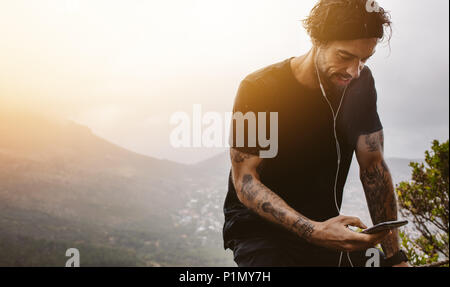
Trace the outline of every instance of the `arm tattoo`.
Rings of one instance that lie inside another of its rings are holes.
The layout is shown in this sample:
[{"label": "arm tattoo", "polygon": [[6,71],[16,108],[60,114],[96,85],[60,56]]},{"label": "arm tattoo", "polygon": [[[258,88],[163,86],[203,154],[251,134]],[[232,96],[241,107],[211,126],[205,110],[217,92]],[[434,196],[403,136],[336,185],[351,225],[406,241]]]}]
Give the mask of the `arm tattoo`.
[{"label": "arm tattoo", "polygon": [[247,174],[243,176],[241,192],[244,198],[251,203],[253,207],[251,209],[258,214],[264,217],[269,218],[274,222],[283,226],[289,230],[306,239],[310,237],[314,230],[314,227],[308,219],[296,213],[292,213],[288,210],[289,206],[277,195],[264,185],[258,180],[254,180],[253,175]]},{"label": "arm tattoo", "polygon": [[255,156],[250,154],[244,153],[243,153],[233,148],[231,150],[231,160],[236,163],[241,163],[248,159],[252,157],[254,157]]},{"label": "arm tattoo", "polygon": [[[389,170],[384,160],[382,162],[371,167],[361,171],[361,178],[366,196],[366,198],[373,223],[375,224],[386,221],[397,220],[397,204],[393,188],[392,181]],[[397,234],[396,233],[392,236],[388,236],[386,240],[382,242],[383,249],[386,254],[394,254],[398,246]]]},{"label": "arm tattoo", "polygon": [[257,174],[261,177],[266,161],[263,159],[258,165],[256,169]]},{"label": "arm tattoo", "polygon": [[270,214],[281,222],[285,222],[285,220],[286,212],[282,210],[278,210],[274,208],[270,202],[264,202],[262,205],[262,209],[265,213],[269,213]]},{"label": "arm tattoo", "polygon": [[257,190],[255,189],[254,188],[253,178],[252,176],[247,174],[247,175],[244,176],[242,182],[242,193],[245,197],[247,200],[252,201],[255,199],[257,194]]},{"label": "arm tattoo", "polygon": [[369,152],[375,152],[380,151],[380,147],[383,152],[384,148],[384,136],[382,131],[376,134],[368,135],[365,136],[365,141],[368,148]]},{"label": "arm tattoo", "polygon": [[301,216],[300,215],[298,219],[292,226],[293,230],[297,233],[301,235],[300,236],[306,239],[308,239],[311,235],[313,233],[314,229],[313,225],[311,223]]},{"label": "arm tattoo", "polygon": [[387,219],[392,213],[397,212],[397,208],[395,198],[393,195],[393,187],[388,168],[384,160],[379,165],[375,165],[372,167],[362,171],[361,178],[366,195],[366,197],[371,215],[373,220],[377,223]]}]

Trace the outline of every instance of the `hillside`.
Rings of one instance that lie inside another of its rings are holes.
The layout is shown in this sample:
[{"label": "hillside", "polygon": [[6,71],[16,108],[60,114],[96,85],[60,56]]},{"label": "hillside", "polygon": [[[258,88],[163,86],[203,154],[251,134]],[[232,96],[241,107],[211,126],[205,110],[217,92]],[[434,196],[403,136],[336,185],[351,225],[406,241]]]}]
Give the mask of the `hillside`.
[{"label": "hillside", "polygon": [[[73,247],[80,246],[104,255],[117,265],[157,265],[194,266],[224,264],[224,253],[220,249],[199,241],[196,232],[177,223],[176,213],[190,200],[191,193],[203,186],[208,178],[192,171],[184,165],[152,158],[134,153],[112,144],[96,136],[87,128],[71,122],[50,118],[38,114],[2,112],[0,118],[0,226],[2,231],[0,235],[0,265],[49,265],[55,262],[53,245]],[[29,256],[17,258],[19,252],[13,243],[18,241],[32,242],[26,246],[35,246]],[[106,261],[84,256],[86,264],[103,266]],[[52,255],[47,257],[38,256],[41,252]],[[64,252],[59,252],[64,260]],[[38,262],[31,258],[41,258]]]},{"label": "hillside", "polygon": [[[0,118],[0,266],[63,266],[66,259],[65,250],[72,247],[79,248],[83,266],[233,266],[232,255],[222,249],[223,204],[227,190],[230,161],[226,152],[198,164],[189,166],[153,158],[131,152],[96,136],[87,128],[72,122],[30,113],[10,113],[2,111]],[[359,177],[359,172],[354,159],[344,191],[343,214],[360,216],[367,225],[371,223]],[[410,178],[409,159],[386,159],[396,183]]]}]

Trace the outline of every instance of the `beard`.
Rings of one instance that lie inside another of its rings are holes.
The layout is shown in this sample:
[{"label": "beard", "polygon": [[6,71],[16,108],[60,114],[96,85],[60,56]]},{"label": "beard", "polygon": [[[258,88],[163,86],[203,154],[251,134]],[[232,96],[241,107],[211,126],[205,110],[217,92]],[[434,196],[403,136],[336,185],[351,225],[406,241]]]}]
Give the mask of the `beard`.
[{"label": "beard", "polygon": [[325,90],[329,93],[339,95],[343,93],[346,88],[346,86],[336,85],[338,84],[333,83],[331,79],[334,75],[334,74],[329,75],[329,74],[325,73],[327,72],[322,70],[320,66],[318,66],[319,74],[321,80]]},{"label": "beard", "polygon": [[332,82],[331,78],[334,76],[339,76],[340,74],[341,73],[328,74],[327,71],[324,58],[323,53],[319,53],[318,57],[317,58],[317,67],[319,75],[325,90],[329,93],[333,94],[334,95],[341,95],[344,91],[347,87],[345,86],[338,85]]}]

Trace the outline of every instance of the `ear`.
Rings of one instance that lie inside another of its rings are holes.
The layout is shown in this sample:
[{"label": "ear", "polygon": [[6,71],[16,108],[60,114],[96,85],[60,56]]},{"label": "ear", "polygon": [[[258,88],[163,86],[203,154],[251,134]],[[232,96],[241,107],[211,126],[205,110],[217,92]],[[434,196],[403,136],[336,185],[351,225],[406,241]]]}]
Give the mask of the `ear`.
[{"label": "ear", "polygon": [[323,49],[327,47],[329,43],[328,41],[322,41],[315,38],[311,38],[311,39],[313,46],[315,49],[317,51],[319,47]]},{"label": "ear", "polygon": [[311,39],[313,45],[313,49],[314,47],[315,51],[319,51],[318,50],[321,45],[323,45],[320,41],[314,38]]}]

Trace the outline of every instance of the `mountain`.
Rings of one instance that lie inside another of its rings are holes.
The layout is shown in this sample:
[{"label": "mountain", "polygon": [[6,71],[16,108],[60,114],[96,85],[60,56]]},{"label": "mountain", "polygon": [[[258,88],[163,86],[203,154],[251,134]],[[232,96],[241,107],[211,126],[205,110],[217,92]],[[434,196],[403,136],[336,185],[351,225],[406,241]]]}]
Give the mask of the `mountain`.
[{"label": "mountain", "polygon": [[213,175],[223,176],[227,177],[230,171],[231,166],[231,162],[230,157],[228,152],[224,152],[217,155],[193,165],[194,169],[202,173],[215,174]]},{"label": "mountain", "polygon": [[[4,113],[0,118],[0,178],[1,182],[0,197],[3,203],[13,202],[17,206],[28,209],[36,209],[53,214],[78,218],[90,219],[95,216],[104,222],[114,224],[148,216],[150,209],[153,216],[161,215],[173,208],[177,208],[185,199],[181,191],[184,186],[174,179],[178,178],[182,180],[187,176],[185,166],[136,154],[112,144],[96,136],[87,128],[68,121],[59,122],[36,115],[15,116],[9,119]],[[130,205],[134,208],[130,214]]]},{"label": "mountain", "polygon": [[[231,263],[219,243],[201,242],[195,232],[178,221],[177,214],[191,199],[191,195],[206,185],[209,180],[208,176],[187,166],[134,153],[113,144],[95,135],[87,128],[70,121],[52,118],[37,113],[2,110],[0,114],[0,231],[0,265],[7,266],[37,265],[42,266],[63,266],[65,249],[78,246],[89,251],[90,257],[80,250],[85,265],[103,266],[110,265],[128,266],[132,265],[145,266],[203,266],[226,265]],[[20,242],[24,243],[25,249],[18,247]],[[27,257],[22,254],[24,249],[28,250]]]},{"label": "mountain", "polygon": [[[65,250],[76,247],[80,250],[82,266],[234,266],[230,252],[223,251],[222,228],[224,219],[222,209],[227,190],[230,161],[228,154],[224,153],[194,165],[185,165],[149,157],[132,152],[111,143],[93,134],[88,128],[70,121],[55,118],[31,112],[9,111],[0,109],[0,266],[65,266]],[[343,214],[360,216],[365,223],[370,225],[370,218],[359,178],[357,165],[354,159],[344,193]],[[386,161],[396,182],[410,178],[409,160],[393,158]]]}]

